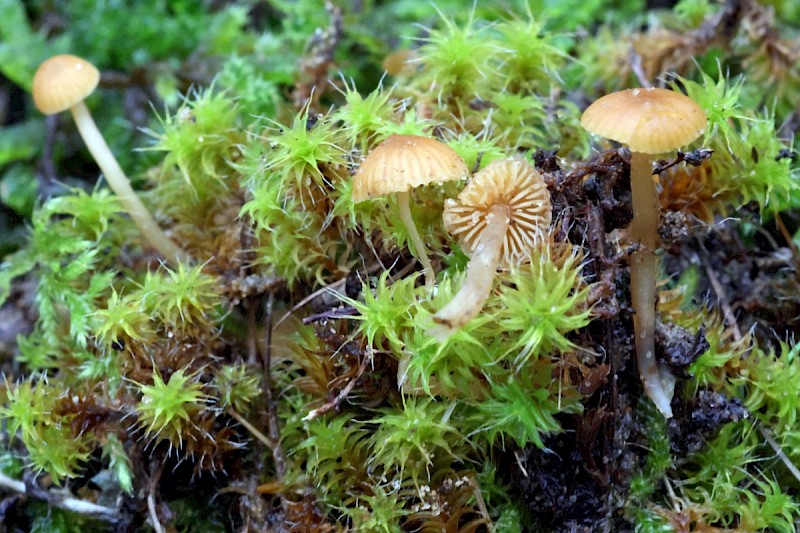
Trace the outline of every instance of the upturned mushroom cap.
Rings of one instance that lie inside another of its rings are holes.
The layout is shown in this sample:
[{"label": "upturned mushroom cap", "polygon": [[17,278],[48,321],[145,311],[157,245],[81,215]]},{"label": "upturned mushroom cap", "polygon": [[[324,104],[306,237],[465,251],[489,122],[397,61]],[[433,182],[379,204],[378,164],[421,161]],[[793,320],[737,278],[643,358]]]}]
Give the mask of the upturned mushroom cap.
[{"label": "upturned mushroom cap", "polygon": [[526,161],[518,158],[509,158],[492,162],[474,176],[457,198],[446,200],[443,216],[444,227],[457,238],[467,254],[472,255],[487,224],[487,217],[492,207],[501,204],[507,206],[509,215],[509,226],[503,243],[501,264],[508,265],[519,262],[549,228],[552,217],[552,209],[549,192],[540,173]]},{"label": "upturned mushroom cap", "polygon": [[452,148],[441,142],[431,138],[412,135],[392,135],[369,153],[356,172],[353,184],[352,196],[354,201],[358,202],[392,193],[408,191],[419,186],[464,178],[470,174],[464,161]]},{"label": "upturned mushroom cap", "polygon": [[84,59],[73,55],[65,54],[54,56],[43,62],[36,71],[33,80],[33,99],[38,110],[46,115],[56,114],[68,109],[84,99],[91,94],[98,85],[100,74],[96,67]]},{"label": "upturned mushroom cap", "polygon": [[620,91],[603,96],[590,105],[582,115],[581,123],[584,128],[593,133],[629,146],[631,151],[649,154],[657,154],[667,152],[689,144],[704,132],[706,125],[706,116],[704,110],[695,102],[686,96],[674,91],[658,88],[639,88]]}]

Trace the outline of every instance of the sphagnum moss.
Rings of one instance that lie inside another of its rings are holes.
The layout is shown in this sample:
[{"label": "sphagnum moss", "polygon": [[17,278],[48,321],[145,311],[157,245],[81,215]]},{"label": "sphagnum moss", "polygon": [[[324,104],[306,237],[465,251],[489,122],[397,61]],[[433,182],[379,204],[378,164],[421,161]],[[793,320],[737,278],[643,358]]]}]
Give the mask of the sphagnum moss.
[{"label": "sphagnum moss", "polygon": [[[700,264],[692,287],[718,286],[724,293],[701,292],[660,307],[665,336],[656,346],[674,361],[682,356],[669,332],[707,341],[709,348],[677,369],[676,424],[665,425],[643,399],[634,368],[628,275],[619,244],[631,208],[623,158],[611,150],[592,158],[591,138],[578,127],[581,106],[657,67],[653,54],[641,73],[607,36],[604,23],[572,40],[563,8],[544,25],[530,16],[485,22],[481,5],[463,20],[432,16],[412,68],[389,89],[361,95],[365,76],[325,94],[336,106],[295,109],[273,96],[259,107],[253,93],[269,84],[293,84],[291,62],[306,52],[288,49],[277,70],[248,85],[253,69],[229,67],[225,88],[197,91],[152,128],[155,152],[165,159],[145,176],[149,197],[204,264],[166,268],[143,257],[113,195],[75,191],[42,203],[31,219],[29,242],[0,268],[0,300],[16,303],[25,282],[36,286],[34,331],[19,342],[19,360],[31,374],[7,378],[1,413],[10,434],[9,451],[26,458],[28,469],[79,490],[82,498],[104,498],[122,489],[133,501],[109,515],[165,526],[211,527],[211,519],[188,512],[213,502],[232,529],[297,522],[305,528],[383,531],[564,529],[602,524],[607,530],[656,529],[691,522],[706,527],[789,532],[799,516],[788,463],[796,463],[796,347],[747,332],[753,300],[735,283],[763,282],[771,271],[787,272],[783,256],[750,235],[716,223],[713,231],[690,218],[697,212],[706,224],[735,212],[762,229],[741,205],[753,201],[766,211],[797,206],[796,167],[775,129],[789,123],[785,104],[765,111],[758,98],[768,58],[753,51],[787,27],[763,17],[761,6],[748,2],[736,17],[721,5],[735,48],[696,48],[697,62],[681,57],[678,83],[710,117],[702,145],[716,151],[702,172],[700,201],[686,188],[665,186],[665,209],[680,209],[689,219],[684,238],[677,230],[664,264],[673,287],[690,289],[687,277],[672,276],[690,264]],[[412,209],[422,237],[442,261],[434,290],[424,287],[391,201],[352,202],[352,179],[361,158],[391,134],[424,135],[448,143],[473,171],[510,156],[536,161],[554,205],[550,253],[533,255],[530,264],[498,271],[481,313],[441,344],[427,334],[436,311],[455,295],[467,258],[442,226],[441,209],[464,185],[456,183],[420,192]],[[239,53],[304,42],[324,15],[287,3],[286,35],[271,34],[267,42],[239,41]],[[355,45],[347,31],[334,58],[360,65],[385,51],[368,38]],[[739,312],[740,329],[693,302],[722,300]],[[715,32],[710,7],[689,12],[685,1],[678,16]],[[700,68],[716,62],[742,77],[708,76]],[[785,101],[794,69],[787,68],[774,92]],[[338,23],[355,32],[357,13],[346,13]],[[674,30],[677,40],[697,44],[697,33]],[[776,314],[781,331],[796,331],[788,316]],[[618,28],[622,11],[610,10],[608,22]],[[274,116],[252,117],[251,109],[274,109]],[[405,4],[395,15],[411,17]]]}]

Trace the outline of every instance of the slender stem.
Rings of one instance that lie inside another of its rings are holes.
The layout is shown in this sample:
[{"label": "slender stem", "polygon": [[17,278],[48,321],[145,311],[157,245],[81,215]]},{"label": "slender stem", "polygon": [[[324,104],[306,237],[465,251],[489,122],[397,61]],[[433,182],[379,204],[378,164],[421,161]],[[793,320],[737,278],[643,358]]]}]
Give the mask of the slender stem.
[{"label": "slender stem", "polygon": [[148,511],[152,523],[151,525],[156,533],[165,533],[164,526],[160,523],[156,506],[156,493],[160,479],[163,473],[164,466],[163,462],[156,462],[155,457],[151,462],[151,467],[155,465],[155,470],[150,478],[149,483],[148,494],[146,499]]},{"label": "slender stem", "polygon": [[103,173],[110,187],[118,197],[125,211],[129,214],[148,242],[170,262],[174,264],[190,261],[190,256],[165,235],[150,213],[133,190],[127,177],[121,168],[102,135],[97,128],[88,109],[82,101],[70,108],[77,127],[87,147]]},{"label": "slender stem", "polygon": [[266,338],[264,343],[265,347],[261,353],[264,381],[264,390],[267,409],[268,438],[273,443],[271,447],[277,478],[282,481],[286,472],[286,458],[282,447],[278,413],[278,406],[275,400],[272,388],[271,363],[272,359],[271,355],[273,327],[273,312],[274,294],[270,292],[265,303]]},{"label": "slender stem", "polygon": [[655,186],[652,174],[652,155],[633,152],[631,156],[631,183],[633,210],[632,240],[639,243],[640,248],[632,254],[630,267],[631,275],[631,299],[634,312],[634,332],[638,366],[645,393],[655,404],[661,413],[667,418],[672,417],[671,402],[673,392],[674,380],[668,368],[664,367],[659,368],[655,356],[655,294],[658,275],[658,259],[655,253],[656,239],[659,217]]},{"label": "slender stem", "polygon": [[417,230],[411,214],[409,203],[411,194],[407,191],[397,193],[398,205],[401,217],[406,227],[416,255],[424,269],[426,282],[427,287],[433,287],[435,281],[435,277],[432,265],[427,254],[426,248]]},{"label": "slender stem", "polygon": [[436,324],[427,333],[442,342],[479,313],[489,296],[501,255],[503,245],[510,219],[509,211],[507,205],[493,205],[486,217],[486,225],[468,265],[466,277],[459,291],[452,300],[433,317]]},{"label": "slender stem", "polygon": [[271,450],[275,448],[275,443],[271,442],[265,435],[246,419],[231,407],[227,411],[228,414],[253,434],[254,437]]},{"label": "slender stem", "polygon": [[757,423],[758,428],[765,440],[775,452],[778,457],[784,464],[789,471],[795,478],[796,480],[800,481],[800,469],[792,463],[791,459],[787,455],[781,448],[777,441],[772,437],[770,431],[760,423]]},{"label": "slender stem", "polygon": [[338,408],[341,403],[345,400],[352,390],[357,382],[363,375],[367,367],[368,363],[372,361],[371,352],[371,348],[368,347],[368,356],[365,356],[359,367],[355,376],[354,375],[333,400],[327,402],[319,408],[313,409],[301,420],[305,422],[312,420],[321,416],[333,410]]}]

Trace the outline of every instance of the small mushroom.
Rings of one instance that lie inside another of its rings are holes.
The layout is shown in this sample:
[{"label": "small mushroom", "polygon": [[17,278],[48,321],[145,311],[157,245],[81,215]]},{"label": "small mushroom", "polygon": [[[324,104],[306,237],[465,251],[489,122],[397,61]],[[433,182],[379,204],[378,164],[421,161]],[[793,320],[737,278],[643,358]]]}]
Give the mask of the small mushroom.
[{"label": "small mushroom", "polygon": [[497,267],[518,264],[529,259],[529,254],[543,238],[551,223],[552,209],[549,192],[541,175],[533,166],[520,158],[509,158],[492,162],[472,178],[456,200],[447,200],[443,216],[445,228],[458,239],[465,252],[471,256],[465,280],[456,296],[432,318],[437,324],[427,332],[442,342],[478,314],[489,296]]},{"label": "small mushroom", "polygon": [[33,84],[33,99],[38,110],[46,115],[56,114],[69,109],[80,134],[104,175],[110,187],[119,198],[121,203],[150,244],[172,263],[186,262],[191,258],[164,234],[150,213],[133,190],[128,179],[95,124],[83,100],[91,94],[99,83],[99,72],[91,63],[79,57],[65,54],[52,57],[41,64],[34,75]]},{"label": "small mushroom", "polygon": [[706,113],[696,102],[677,92],[659,88],[640,88],[615,92],[602,97],[588,107],[581,118],[581,125],[590,132],[627,145],[632,153],[630,175],[633,210],[631,238],[641,246],[631,256],[631,298],[634,311],[634,332],[639,371],[646,395],[652,400],[663,415],[668,418],[672,416],[671,403],[675,379],[667,367],[658,365],[655,359],[655,295],[658,272],[658,260],[655,254],[659,221],[659,210],[652,165],[653,155],[671,151],[690,143],[703,133],[706,126]]},{"label": "small mushroom", "polygon": [[425,247],[416,229],[409,206],[410,192],[413,188],[429,184],[461,179],[469,176],[469,171],[463,159],[446,144],[431,138],[412,135],[391,135],[368,154],[356,172],[353,183],[352,196],[354,202],[359,202],[393,193],[397,194],[398,205],[401,217],[407,229],[416,254],[425,271],[426,282],[428,286],[433,286],[436,278]]}]

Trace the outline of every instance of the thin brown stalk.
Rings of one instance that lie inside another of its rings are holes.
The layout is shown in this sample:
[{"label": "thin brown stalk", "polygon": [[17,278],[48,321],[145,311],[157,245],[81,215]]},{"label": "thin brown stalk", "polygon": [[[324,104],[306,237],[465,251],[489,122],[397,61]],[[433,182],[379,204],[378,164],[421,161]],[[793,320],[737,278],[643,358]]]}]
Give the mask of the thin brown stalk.
[{"label": "thin brown stalk", "polygon": [[775,213],[775,221],[778,228],[782,235],[786,241],[788,246],[792,252],[793,257],[798,258],[798,250],[795,244],[792,236],[788,229],[785,225],[779,213]]},{"label": "thin brown stalk", "polygon": [[280,431],[277,413],[277,404],[273,398],[271,371],[271,350],[273,326],[273,294],[269,293],[266,302],[266,337],[265,348],[262,353],[262,360],[264,376],[264,389],[266,398],[267,412],[268,435],[269,439],[273,444],[271,448],[275,464],[277,479],[282,480],[286,471],[286,462],[285,457],[280,440]]},{"label": "thin brown stalk", "polygon": [[337,395],[334,399],[328,402],[316,409],[312,409],[303,419],[305,421],[310,421],[335,409],[345,400],[352,390],[357,381],[361,378],[365,371],[368,363],[372,360],[372,353],[371,348],[368,348],[368,357],[364,358],[359,367],[356,374]]},{"label": "thin brown stalk", "polygon": [[707,251],[702,242],[698,240],[701,259],[709,281],[717,297],[719,305],[722,311],[726,322],[731,329],[735,339],[739,341],[743,338],[736,319],[724,290],[712,268]]},{"label": "thin brown stalk", "polygon": [[274,443],[269,439],[250,422],[232,408],[227,409],[227,414],[233,418],[253,434],[254,437],[270,449],[274,449]]}]

